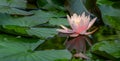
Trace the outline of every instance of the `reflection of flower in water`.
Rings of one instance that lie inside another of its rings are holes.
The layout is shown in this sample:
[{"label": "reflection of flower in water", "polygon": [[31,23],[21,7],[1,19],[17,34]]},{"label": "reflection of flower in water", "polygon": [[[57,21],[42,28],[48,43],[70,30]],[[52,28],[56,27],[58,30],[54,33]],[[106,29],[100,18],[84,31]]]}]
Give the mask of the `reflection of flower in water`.
[{"label": "reflection of flower in water", "polygon": [[57,29],[58,32],[60,32],[60,34],[66,35],[71,37],[75,37],[72,39],[67,39],[65,43],[67,49],[71,51],[74,50],[76,50],[76,54],[73,56],[85,58],[85,60],[87,56],[86,56],[80,52],[85,52],[86,50],[86,40],[90,45],[90,41],[89,43],[90,39],[85,35],[89,35],[95,32],[97,29],[92,30],[94,31],[88,32],[86,31],[91,28],[91,27],[94,23],[97,18],[92,18],[94,19],[90,20],[90,16],[85,16],[85,12],[83,12],[81,16],[76,14],[72,14],[74,15],[72,16],[71,17],[67,15],[67,18],[70,25],[72,29],[70,29],[62,25],[59,25],[64,29]]}]

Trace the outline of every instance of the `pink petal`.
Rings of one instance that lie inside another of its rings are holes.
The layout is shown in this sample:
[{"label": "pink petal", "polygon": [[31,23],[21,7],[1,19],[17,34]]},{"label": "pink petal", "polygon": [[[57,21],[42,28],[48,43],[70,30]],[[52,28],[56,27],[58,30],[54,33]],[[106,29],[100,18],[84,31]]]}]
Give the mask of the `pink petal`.
[{"label": "pink petal", "polygon": [[94,29],[93,31],[84,33],[84,35],[89,35],[95,32],[98,28]]},{"label": "pink petal", "polygon": [[87,31],[87,25],[84,25],[80,26],[78,30],[75,31],[80,34]]},{"label": "pink petal", "polygon": [[70,30],[68,28],[62,25],[59,25],[65,30]]},{"label": "pink petal", "polygon": [[67,15],[67,18],[70,25],[71,23],[70,24],[71,20],[71,19],[69,15]]},{"label": "pink petal", "polygon": [[74,33],[69,36],[71,37],[76,37],[80,34]]},{"label": "pink petal", "polygon": [[77,14],[75,12],[73,15],[73,16],[74,21],[77,17]]},{"label": "pink petal", "polygon": [[71,19],[69,15],[67,15],[67,18],[70,25],[72,29],[74,28],[73,24],[73,20]]},{"label": "pink petal", "polygon": [[81,35],[82,34],[87,31],[88,25],[89,27],[90,16],[90,14],[88,17],[87,15],[83,21],[85,22],[81,25],[85,27],[83,27],[84,29],[83,30],[85,31],[81,31]]},{"label": "pink petal", "polygon": [[81,17],[85,17],[85,12],[83,12],[81,16]]},{"label": "pink petal", "polygon": [[90,20],[90,15],[86,17],[84,21],[85,24],[88,25]]},{"label": "pink petal", "polygon": [[58,32],[65,33],[73,33],[73,31],[71,30],[67,30],[61,29],[57,29]]},{"label": "pink petal", "polygon": [[80,25],[81,26],[85,25],[85,22],[88,20],[85,20],[85,12],[83,12],[81,16]]},{"label": "pink petal", "polygon": [[90,21],[88,26],[87,29],[88,30],[94,23],[97,18],[96,16],[95,18]]},{"label": "pink petal", "polygon": [[[70,24],[73,30],[77,30],[78,26],[79,26],[79,20],[80,22],[79,18],[80,17],[76,15],[78,14],[73,14],[73,16],[71,16]],[[78,23],[76,23],[77,21]]]},{"label": "pink petal", "polygon": [[91,21],[90,20],[90,15],[88,15],[87,20]]}]

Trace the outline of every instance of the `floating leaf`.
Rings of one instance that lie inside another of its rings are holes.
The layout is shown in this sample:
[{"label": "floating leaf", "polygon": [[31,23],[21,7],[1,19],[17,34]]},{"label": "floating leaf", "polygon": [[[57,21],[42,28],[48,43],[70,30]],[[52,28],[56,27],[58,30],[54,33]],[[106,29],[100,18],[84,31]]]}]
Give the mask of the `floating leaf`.
[{"label": "floating leaf", "polygon": [[[12,34],[17,34],[23,36],[28,35],[26,34],[38,36],[40,37],[41,34],[41,37],[45,38],[54,36],[57,32],[56,33],[56,29],[52,28],[54,29],[50,28],[35,28],[33,27],[41,24],[43,24],[49,21],[49,19],[54,18],[52,17],[56,17],[56,15],[52,13],[47,13],[43,11],[35,11],[35,13],[34,11],[35,15],[26,17],[22,17],[16,18],[18,17],[12,17],[8,15],[2,14],[1,13],[0,18],[2,18],[2,20],[0,20],[0,25],[2,25],[1,28],[2,26],[1,30],[4,32]],[[48,34],[48,30],[50,30],[49,32]],[[23,31],[18,31],[21,30]],[[26,32],[27,29],[27,34]]]},{"label": "floating leaf", "polygon": [[26,6],[27,0],[0,0],[0,5],[2,6],[6,6],[19,8],[26,8]]},{"label": "floating leaf", "polygon": [[39,11],[35,11],[35,15],[24,17],[17,17],[19,18],[9,16],[9,15],[4,14],[0,14],[0,19],[1,17],[0,24],[1,25],[11,25],[24,26],[29,27],[34,26],[45,23],[51,18],[54,17],[56,17],[56,15],[52,13],[48,13],[43,11],[37,10]]},{"label": "floating leaf", "polygon": [[30,28],[26,27],[22,27],[13,25],[5,25],[7,26],[2,26],[0,27],[0,31],[11,34],[24,36],[29,36],[26,31],[26,30]]},{"label": "floating leaf", "polygon": [[27,32],[29,35],[33,35],[39,37],[46,38],[55,36],[57,33],[57,32],[55,28],[32,28],[28,30],[27,31]]},{"label": "floating leaf", "polygon": [[29,12],[15,8],[7,6],[1,6],[0,4],[0,10],[1,8],[0,13],[5,13],[15,15],[13,14],[20,15],[32,15],[34,13],[30,12]]},{"label": "floating leaf", "polygon": [[[33,13],[22,10],[19,10],[21,9],[25,9],[27,4],[26,5],[27,1],[25,0],[0,0],[0,10],[1,8],[0,13],[5,13],[15,15],[13,14],[18,15],[29,15],[33,14]],[[18,8],[19,8],[19,9],[18,9]]]},{"label": "floating leaf", "polygon": [[35,51],[35,48],[43,42],[43,40],[39,40],[38,42],[38,39],[34,39],[28,38],[29,39],[23,38],[16,38],[11,36],[5,35],[0,35],[0,60],[5,61],[40,61],[38,60],[43,61],[53,61],[59,59],[70,59],[71,55],[70,54],[67,50],[47,50],[41,51],[43,50],[39,51]]},{"label": "floating leaf", "polygon": [[[47,22],[49,18],[53,16],[53,14],[50,15],[50,14],[48,15],[45,12],[42,11],[37,11],[38,14],[36,14],[32,16],[27,16],[27,17],[20,17],[20,18],[15,18],[8,15],[2,14],[0,15],[0,18],[3,18],[0,20],[0,25],[17,25],[17,26],[27,26],[27,27],[35,26],[36,25],[42,24]],[[44,16],[41,16],[44,15]],[[40,14],[38,15],[38,14]],[[52,16],[51,15],[52,15]]]},{"label": "floating leaf", "polygon": [[67,25],[68,26],[69,25],[67,19],[65,18],[51,18],[49,21],[50,26],[51,25],[58,26],[63,25]]},{"label": "floating leaf", "polygon": [[120,58],[120,44],[119,40],[114,40],[116,41],[104,41],[97,43],[92,47],[92,51],[95,53],[100,55],[101,56],[108,57],[106,58],[113,59],[117,58],[115,59]]}]

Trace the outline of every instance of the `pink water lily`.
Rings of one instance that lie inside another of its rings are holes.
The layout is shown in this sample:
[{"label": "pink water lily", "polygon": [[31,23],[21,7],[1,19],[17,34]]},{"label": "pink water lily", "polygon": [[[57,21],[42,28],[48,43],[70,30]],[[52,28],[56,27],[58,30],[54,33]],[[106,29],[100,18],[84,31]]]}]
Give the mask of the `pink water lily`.
[{"label": "pink water lily", "polygon": [[73,16],[69,17],[71,16],[67,15],[67,18],[70,25],[72,29],[70,29],[62,25],[59,25],[64,29],[57,29],[57,31],[63,33],[70,34],[71,37],[75,37],[79,35],[89,35],[96,31],[96,29],[90,32],[87,32],[87,30],[91,28],[91,27],[94,23],[97,18],[96,17],[91,20],[90,17],[90,15],[86,16],[85,17],[85,12],[83,12],[82,15],[73,14]]}]

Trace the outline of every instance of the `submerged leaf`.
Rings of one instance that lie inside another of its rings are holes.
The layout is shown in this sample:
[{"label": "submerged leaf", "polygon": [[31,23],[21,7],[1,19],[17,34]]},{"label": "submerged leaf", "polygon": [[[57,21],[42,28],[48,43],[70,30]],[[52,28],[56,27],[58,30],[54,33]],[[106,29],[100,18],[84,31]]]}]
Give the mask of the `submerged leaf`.
[{"label": "submerged leaf", "polygon": [[85,13],[90,14],[90,11],[89,13],[85,6],[83,2],[83,0],[75,0],[77,1],[73,0],[66,0],[66,4],[65,5],[67,9],[72,16],[73,13],[82,14],[83,12],[87,12]]},{"label": "submerged leaf", "polygon": [[59,11],[64,10],[65,10],[64,5],[63,7],[64,3],[64,0],[37,0],[37,3],[38,7],[44,9],[53,11],[51,10],[61,10]]},{"label": "submerged leaf", "polygon": [[[105,0],[106,2],[104,2],[104,0],[98,1],[99,7],[102,13],[102,17],[105,24],[109,25],[110,27],[115,28],[116,30],[120,30],[119,23],[120,23],[119,19],[120,20],[120,9],[119,6],[116,6],[116,8],[114,6],[118,4],[114,4],[115,2],[112,2],[113,1]],[[104,2],[103,4],[102,2]],[[109,2],[109,4],[107,4]],[[111,3],[110,2],[111,2]],[[100,3],[101,3],[101,4]]]}]

